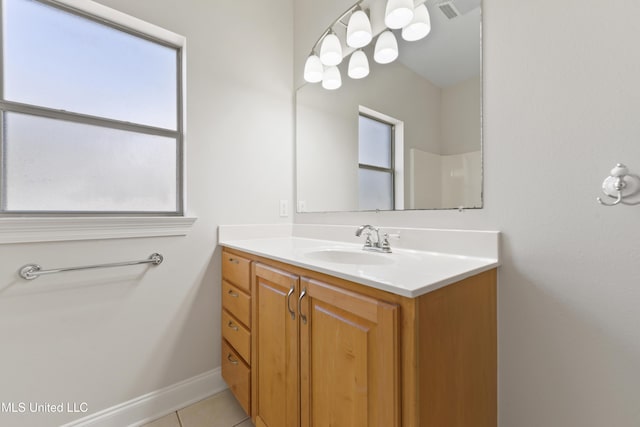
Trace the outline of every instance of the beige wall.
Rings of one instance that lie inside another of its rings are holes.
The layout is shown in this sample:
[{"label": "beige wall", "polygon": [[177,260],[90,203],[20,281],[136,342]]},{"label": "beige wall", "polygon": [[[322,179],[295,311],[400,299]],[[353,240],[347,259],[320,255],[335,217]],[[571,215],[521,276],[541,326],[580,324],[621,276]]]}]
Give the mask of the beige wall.
[{"label": "beige wall", "polygon": [[[352,80],[346,76],[346,62],[340,66],[343,71],[343,85],[338,91],[327,91],[318,84],[308,84],[297,91],[296,128],[296,139],[301,142],[296,146],[297,168],[297,192],[300,200],[305,200],[306,210],[310,212],[358,210],[358,117],[360,105],[402,121],[404,125],[404,171],[409,169],[409,150],[414,148],[434,153],[440,152],[440,89],[398,62],[384,66],[373,63],[370,77],[359,80]],[[410,196],[408,186],[405,186],[405,201]]]},{"label": "beige wall", "polygon": [[[440,155],[417,149],[410,149],[409,154],[409,164],[407,186],[407,190],[409,195],[407,209],[416,209],[417,206],[431,206],[439,209],[442,205],[442,180],[443,176],[442,167],[442,159]],[[431,183],[426,187],[425,183]]]},{"label": "beige wall", "polygon": [[[640,172],[640,84],[640,56],[635,54],[640,33],[640,1],[605,2],[593,0],[537,1],[483,0],[484,209],[464,211],[423,211],[295,215],[297,223],[365,224],[502,230],[502,265],[499,275],[499,421],[501,427],[632,427],[640,425],[640,334],[637,329],[640,322],[640,262],[638,214],[640,207],[600,207],[596,202],[602,180],[617,162],[625,162],[636,173]],[[320,22],[296,24],[296,41],[309,46],[304,27],[317,34],[328,21],[348,7],[350,1],[314,2],[313,7],[326,9],[316,15]],[[310,6],[311,0],[296,1],[298,10]],[[296,55],[295,70],[301,72],[301,57]],[[297,46],[296,53],[309,49]],[[297,11],[296,16],[311,15]]]},{"label": "beige wall", "polygon": [[443,88],[441,92],[441,147],[440,154],[447,155],[460,154],[478,151],[480,147],[481,109],[481,81],[479,75],[449,87]]},{"label": "beige wall", "polygon": [[[216,245],[218,224],[283,222],[292,219],[278,217],[278,200],[292,198],[293,157],[292,42],[292,1],[247,2],[143,0],[104,0],[100,2],[187,37],[187,186],[190,213],[200,218],[187,237],[6,245],[0,245],[0,402],[87,402],[91,413],[220,367],[220,255]],[[32,261],[51,267],[140,259],[157,250],[166,257],[162,266],[146,269],[137,267],[55,275],[29,282],[19,280],[16,273],[19,267]],[[53,426],[78,417],[84,414],[0,415],[0,426]]]}]

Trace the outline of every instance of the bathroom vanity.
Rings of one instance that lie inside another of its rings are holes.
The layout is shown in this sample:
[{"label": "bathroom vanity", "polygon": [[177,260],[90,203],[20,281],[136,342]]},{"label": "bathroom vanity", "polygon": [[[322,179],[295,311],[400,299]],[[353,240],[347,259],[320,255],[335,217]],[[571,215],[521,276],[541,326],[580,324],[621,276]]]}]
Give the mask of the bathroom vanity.
[{"label": "bathroom vanity", "polygon": [[396,248],[392,254],[366,253],[357,244],[287,236],[283,237],[255,239],[222,239],[222,376],[257,427],[336,426],[362,427],[385,426],[411,427],[452,426],[496,427],[497,423],[496,332],[496,275],[497,259]]}]

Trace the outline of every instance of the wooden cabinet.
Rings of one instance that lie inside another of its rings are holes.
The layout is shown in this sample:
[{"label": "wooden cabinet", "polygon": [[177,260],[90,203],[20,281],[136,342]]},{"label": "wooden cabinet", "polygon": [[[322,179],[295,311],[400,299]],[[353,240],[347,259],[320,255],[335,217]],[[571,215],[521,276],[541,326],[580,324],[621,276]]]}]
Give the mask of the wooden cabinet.
[{"label": "wooden cabinet", "polygon": [[399,426],[398,306],[387,303],[316,280],[296,275],[258,263],[255,267],[254,349],[252,371],[254,397],[252,410],[257,427],[310,427],[333,426],[366,427],[390,427]]},{"label": "wooden cabinet", "polygon": [[247,326],[250,326],[251,306],[251,299],[250,295],[242,291],[225,280],[222,281],[222,306],[242,323]]},{"label": "wooden cabinet", "polygon": [[251,292],[251,277],[250,260],[227,250],[222,252],[222,275],[224,279],[246,292]]},{"label": "wooden cabinet", "polygon": [[248,414],[250,406],[251,374],[251,370],[249,366],[227,341],[222,339],[222,359],[221,368],[223,377],[229,386],[236,398]]},{"label": "wooden cabinet", "polygon": [[301,278],[301,301],[299,314],[300,324],[300,353],[301,427],[343,426],[358,427],[400,427],[399,400],[399,385],[398,306],[312,279]]},{"label": "wooden cabinet", "polygon": [[299,366],[298,331],[299,325],[296,310],[296,297],[299,287],[299,277],[261,264],[255,264],[253,324],[254,331],[252,356],[253,360],[252,383],[253,387],[252,414],[256,427],[299,427],[299,385],[298,376]]},{"label": "wooden cabinet", "polygon": [[225,250],[222,254],[222,359],[221,371],[224,379],[245,411],[250,415],[251,380],[251,321],[251,260]]},{"label": "wooden cabinet", "polygon": [[[231,250],[231,258],[245,261],[223,263],[223,375],[244,407],[250,402],[250,414],[257,427],[497,427],[497,374],[496,269],[489,270],[415,298],[408,298],[262,257]],[[247,302],[240,297],[226,302],[224,292],[238,292],[248,298],[250,325],[247,321]],[[249,274],[251,287],[238,284],[239,276],[245,279]],[[230,334],[229,322],[238,328],[237,334]]]}]

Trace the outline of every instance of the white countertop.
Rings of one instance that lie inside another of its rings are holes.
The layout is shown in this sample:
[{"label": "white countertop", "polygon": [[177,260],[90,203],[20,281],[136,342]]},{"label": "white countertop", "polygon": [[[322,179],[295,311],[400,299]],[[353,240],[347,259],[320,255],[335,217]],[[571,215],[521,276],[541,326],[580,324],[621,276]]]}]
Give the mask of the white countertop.
[{"label": "white countertop", "polygon": [[[375,253],[362,251],[362,243],[355,243],[333,240],[324,240],[293,236],[261,236],[261,238],[245,238],[233,239],[239,234],[221,233],[220,245],[337,277],[407,297],[416,297],[498,266],[499,262],[497,257],[470,256],[412,249],[393,248],[393,254]],[[355,259],[364,258],[363,263],[348,263],[328,261],[317,257],[318,252],[344,251],[354,255]],[[496,249],[489,252],[497,254],[497,232],[495,232]]]}]

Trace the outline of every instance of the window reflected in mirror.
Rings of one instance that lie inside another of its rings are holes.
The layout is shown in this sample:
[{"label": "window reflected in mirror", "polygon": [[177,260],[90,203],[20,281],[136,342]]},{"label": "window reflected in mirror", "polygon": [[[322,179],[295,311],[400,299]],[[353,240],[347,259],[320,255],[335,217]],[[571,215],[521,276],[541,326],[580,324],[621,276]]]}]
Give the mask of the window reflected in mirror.
[{"label": "window reflected in mirror", "polygon": [[394,210],[394,190],[393,181],[394,171],[393,140],[393,125],[377,119],[359,114],[359,147],[358,151],[359,159],[359,176],[358,185],[360,210]]}]

